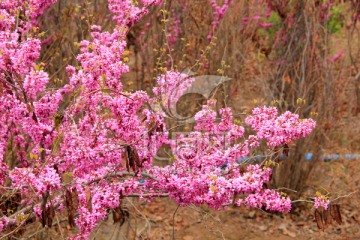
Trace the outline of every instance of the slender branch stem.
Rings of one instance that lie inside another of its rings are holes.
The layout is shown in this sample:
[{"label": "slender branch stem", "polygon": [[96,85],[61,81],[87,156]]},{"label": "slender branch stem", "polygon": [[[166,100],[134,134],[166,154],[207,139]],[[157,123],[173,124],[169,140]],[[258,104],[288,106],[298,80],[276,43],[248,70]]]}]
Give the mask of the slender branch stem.
[{"label": "slender branch stem", "polygon": [[[102,179],[114,177],[132,176],[136,177],[134,176],[138,175],[133,172],[129,172],[123,171],[125,172],[118,172],[106,175],[95,179],[85,184],[88,185],[89,185],[93,183],[101,181]],[[147,173],[141,172],[141,176],[157,181],[159,181],[160,180],[151,175]]]},{"label": "slender branch stem", "polygon": [[173,240],[175,240],[175,217],[178,210],[180,206],[181,205],[178,205],[174,213],[173,214]]}]

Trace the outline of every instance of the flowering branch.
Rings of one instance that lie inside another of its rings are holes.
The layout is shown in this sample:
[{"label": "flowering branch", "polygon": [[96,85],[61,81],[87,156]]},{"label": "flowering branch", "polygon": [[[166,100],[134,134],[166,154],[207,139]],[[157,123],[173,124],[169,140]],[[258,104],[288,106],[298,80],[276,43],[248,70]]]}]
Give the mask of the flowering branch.
[{"label": "flowering branch", "polygon": [[[275,107],[258,107],[245,119],[245,123],[253,129],[254,134],[245,135],[245,128],[234,123],[231,108],[225,108],[215,111],[215,101],[209,100],[195,116],[196,124],[193,131],[179,134],[171,139],[165,121],[166,114],[173,115],[171,111],[152,109],[151,104],[157,102],[164,107],[176,102],[194,81],[192,77],[174,70],[170,70],[157,77],[157,85],[153,90],[155,96],[151,97],[145,91],[125,92],[120,81],[121,76],[129,71],[129,66],[122,60],[127,46],[125,39],[130,27],[148,13],[150,7],[161,4],[160,0],[149,1],[109,0],[108,5],[116,25],[112,32],[103,31],[99,25],[90,26],[91,39],[80,41],[80,53],[77,57],[79,67],[67,66],[66,70],[70,81],[58,90],[48,88],[49,76],[44,70],[44,66],[36,63],[40,55],[41,43],[39,38],[29,34],[37,24],[36,20],[55,0],[14,1],[8,0],[0,2],[0,77],[1,81],[0,92],[0,192],[21,199],[10,209],[1,201],[0,233],[7,231],[11,225],[24,223],[29,216],[36,217],[45,226],[51,227],[56,213],[66,208],[69,224],[79,227],[79,233],[74,239],[87,238],[99,222],[105,218],[109,209],[117,209],[125,197],[151,198],[156,197],[168,197],[174,200],[181,206],[206,204],[215,209],[220,209],[231,202],[239,206],[243,204],[249,207],[263,207],[271,211],[290,212],[292,200],[275,190],[266,188],[266,184],[271,180],[272,170],[270,166],[254,164],[243,167],[238,158],[247,157],[263,142],[267,144],[269,151],[308,136],[317,124],[311,119],[300,119],[298,115],[287,111],[280,115]],[[164,167],[154,166],[152,161],[163,144],[170,145],[172,152],[172,163]],[[225,13],[231,1],[226,1],[221,8],[214,1],[210,1],[216,14],[213,31]],[[73,100],[65,109],[59,110],[66,94],[72,96]],[[9,164],[6,158],[8,149],[14,153],[13,164]],[[30,211],[25,221],[15,223],[14,219]],[[20,205],[26,207],[9,216],[10,211],[15,212]],[[15,188],[20,194],[9,194]],[[20,19],[20,12],[26,14]],[[8,148],[10,141],[14,147]]]}]

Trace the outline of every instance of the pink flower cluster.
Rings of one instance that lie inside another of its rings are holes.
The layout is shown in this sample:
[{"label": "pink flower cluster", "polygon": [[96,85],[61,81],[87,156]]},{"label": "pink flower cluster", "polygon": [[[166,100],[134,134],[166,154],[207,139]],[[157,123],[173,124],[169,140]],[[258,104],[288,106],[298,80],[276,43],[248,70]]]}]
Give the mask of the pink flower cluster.
[{"label": "pink flower cluster", "polygon": [[7,217],[1,217],[0,220],[0,233],[6,228],[9,222],[9,221]]},{"label": "pink flower cluster", "polygon": [[299,119],[299,116],[288,111],[287,111],[279,116],[277,116],[278,112],[275,107],[261,107],[259,108],[255,108],[252,112],[253,115],[246,118],[245,122],[253,128],[257,132],[256,136],[259,140],[262,139],[268,140],[267,141],[268,146],[279,146],[287,144],[294,140],[299,140],[297,139],[303,138],[310,134],[316,125],[315,121],[311,119]]},{"label": "pink flower cluster", "polygon": [[58,0],[32,0],[28,1],[22,0],[2,0],[0,3],[0,9],[6,11],[9,15],[13,15],[10,17],[14,19],[14,15],[17,11],[17,13],[23,12],[23,15],[24,19],[19,22],[18,25],[19,30],[24,31],[25,31],[35,25],[37,25],[37,21],[36,20],[38,16],[42,15],[44,10],[48,8]]},{"label": "pink flower cluster", "polygon": [[79,206],[78,210],[79,216],[76,220],[76,224],[82,228],[83,234],[82,236],[78,236],[78,239],[88,238],[90,233],[96,226],[99,221],[104,219],[106,215],[106,210],[109,208],[115,208],[119,206],[120,202],[120,192],[125,188],[120,184],[109,184],[105,182],[101,182],[98,186],[91,190],[91,208],[89,209],[87,202],[86,189],[80,185],[76,186],[78,194],[79,202]]},{"label": "pink flower cluster", "polygon": [[28,100],[36,100],[37,95],[45,91],[46,85],[48,82],[49,78],[47,73],[42,71],[37,71],[39,72],[32,71],[25,77],[23,85],[24,90],[26,91]]},{"label": "pink flower cluster", "polygon": [[277,191],[263,189],[263,185],[270,180],[271,172],[270,168],[261,169],[258,165],[249,166],[245,172],[240,171],[240,164],[236,161],[239,157],[248,156],[251,150],[259,145],[261,139],[266,140],[269,146],[278,146],[308,135],[314,126],[312,120],[304,120],[300,123],[297,115],[288,112],[278,117],[277,109],[265,107],[255,109],[252,116],[248,117],[246,121],[258,134],[249,136],[243,143],[238,143],[244,132],[244,128],[233,123],[231,110],[227,108],[220,110],[221,120],[217,121],[214,101],[210,101],[195,116],[197,123],[195,127],[196,132],[191,132],[186,137],[183,133],[179,135],[170,143],[177,158],[170,167],[155,168],[150,172],[160,180],[153,182],[154,186],[169,192],[171,197],[181,205],[191,204],[207,204],[212,207],[218,209],[232,202],[238,194],[248,194],[247,198],[236,201],[238,205],[243,203],[252,207],[260,207],[264,206],[267,210],[287,212],[291,210],[291,202],[289,198],[281,196]]},{"label": "pink flower cluster", "polygon": [[320,207],[322,207],[326,210],[327,210],[330,203],[330,200],[329,200],[322,196],[318,197],[315,197],[314,202],[314,208],[316,209]]},{"label": "pink flower cluster", "polygon": [[251,194],[244,199],[245,203],[250,207],[256,207],[258,208],[265,207],[266,210],[272,211],[289,212],[291,209],[291,201],[289,198],[282,196],[277,192],[273,190],[267,189],[265,189],[255,194]]},{"label": "pink flower cluster", "polygon": [[83,40],[80,44],[81,48],[81,54],[79,54],[77,58],[83,69],[76,75],[71,77],[71,84],[77,85],[76,83],[86,87],[87,90],[92,91],[101,88],[107,87],[121,91],[122,87],[120,80],[120,76],[124,73],[128,72],[129,68],[120,60],[126,46],[126,42],[122,40],[123,34],[116,30],[112,33],[106,32],[101,32],[101,27],[97,26],[93,26],[91,35],[92,37],[92,41]]},{"label": "pink flower cluster", "polygon": [[[17,156],[21,166],[25,166],[29,163],[26,159],[26,149],[33,148],[31,142],[39,147],[48,147],[52,144],[56,134],[53,130],[53,121],[47,116],[43,116],[50,108],[52,112],[57,111],[58,105],[62,98],[61,91],[55,91],[44,94],[48,80],[48,74],[42,71],[34,69],[35,63],[40,54],[40,40],[27,34],[33,27],[37,26],[36,19],[41,13],[55,1],[34,0],[32,1],[19,1],[5,0],[0,3],[0,71],[1,86],[0,91],[0,132],[1,136],[0,143],[0,159],[1,163],[0,184],[8,177],[7,168],[2,161],[9,137],[13,136]],[[21,18],[17,15],[21,13]],[[38,95],[43,94],[43,97]]]},{"label": "pink flower cluster", "polygon": [[61,180],[59,175],[57,174],[55,169],[47,166],[45,166],[44,169],[28,168],[16,168],[11,171],[9,176],[12,181],[12,186],[15,188],[21,188],[25,186],[29,189],[25,191],[29,191],[34,190],[36,194],[40,195],[48,191],[50,192],[61,189]]},{"label": "pink flower cluster", "polygon": [[171,48],[174,47],[174,46],[178,40],[181,33],[182,33],[181,24],[181,20],[179,14],[172,11],[171,17],[171,21],[166,26],[167,40]]},{"label": "pink flower cluster", "polygon": [[158,96],[160,96],[163,103],[166,107],[170,108],[170,105],[176,103],[179,99],[192,84],[195,80],[194,78],[185,73],[181,73],[176,71],[167,71],[166,73],[157,77],[157,81],[158,87],[153,88],[153,92]]},{"label": "pink flower cluster", "polygon": [[225,15],[226,11],[227,11],[229,6],[232,1],[233,0],[226,0],[224,1],[222,6],[219,6],[216,1],[217,0],[209,0],[209,1],[211,5],[214,10],[214,18],[212,22],[212,26],[211,31],[208,36],[208,39],[211,40],[220,22],[223,18]]},{"label": "pink flower cluster", "polygon": [[109,0],[109,9],[114,15],[114,20],[116,20],[118,26],[122,26],[130,24],[131,25],[138,21],[145,15],[148,13],[148,7],[161,4],[162,0],[145,0],[139,1],[143,6],[144,7],[139,7],[134,1],[128,0]]}]

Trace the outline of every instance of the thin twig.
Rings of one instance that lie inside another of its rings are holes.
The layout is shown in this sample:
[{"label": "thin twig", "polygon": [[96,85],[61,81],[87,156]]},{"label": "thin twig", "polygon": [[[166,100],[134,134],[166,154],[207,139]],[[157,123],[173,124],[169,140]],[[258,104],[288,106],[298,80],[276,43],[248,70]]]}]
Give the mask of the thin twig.
[{"label": "thin twig", "polygon": [[[86,185],[90,185],[90,184],[101,181],[102,179],[114,177],[123,176],[136,176],[138,175],[133,172],[129,172],[123,171],[125,172],[118,172],[110,174],[94,179],[86,184]],[[143,172],[140,172],[141,176],[157,181],[159,181],[160,180],[151,175],[147,173]]]},{"label": "thin twig", "polygon": [[174,213],[173,214],[173,240],[175,240],[175,216],[180,206],[181,205],[178,205]]},{"label": "thin twig", "polygon": [[356,193],[359,191],[356,191],[352,192],[346,195],[339,196],[336,198],[330,201],[335,201],[341,198],[345,198],[351,196],[351,195]]}]

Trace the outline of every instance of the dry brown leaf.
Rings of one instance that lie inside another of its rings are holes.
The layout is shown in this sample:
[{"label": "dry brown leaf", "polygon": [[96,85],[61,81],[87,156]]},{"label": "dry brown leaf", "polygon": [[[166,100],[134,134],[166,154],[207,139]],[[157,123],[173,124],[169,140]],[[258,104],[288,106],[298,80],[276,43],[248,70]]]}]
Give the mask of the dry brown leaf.
[{"label": "dry brown leaf", "polygon": [[324,226],[324,220],[321,212],[317,209],[315,211],[315,218],[317,225],[317,226],[319,229],[324,231],[325,227]]},{"label": "dry brown leaf", "polygon": [[67,209],[68,217],[68,222],[70,227],[73,228],[75,226],[74,215],[74,209],[72,193],[68,190],[66,190],[65,199]]},{"label": "dry brown leaf", "polygon": [[92,212],[92,200],[91,191],[89,186],[87,186],[85,190],[86,201],[87,207],[90,212]]},{"label": "dry brown leaf", "polygon": [[342,220],[340,212],[340,206],[337,204],[331,204],[330,207],[330,213],[333,219],[340,225],[342,224]]}]

